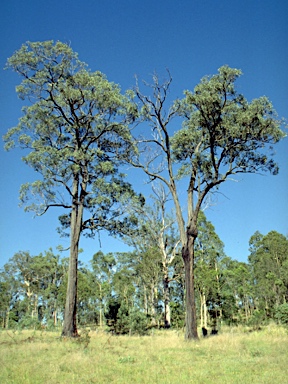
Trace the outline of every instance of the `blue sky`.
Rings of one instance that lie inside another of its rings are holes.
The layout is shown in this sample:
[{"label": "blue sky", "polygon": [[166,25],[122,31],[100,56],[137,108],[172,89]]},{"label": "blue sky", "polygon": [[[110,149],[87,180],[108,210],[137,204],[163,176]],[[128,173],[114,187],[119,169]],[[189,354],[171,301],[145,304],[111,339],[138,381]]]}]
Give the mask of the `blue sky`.
[{"label": "blue sky", "polygon": [[[241,69],[244,73],[237,84],[238,90],[250,100],[265,95],[269,97],[280,117],[288,117],[288,2],[284,0],[184,0],[147,1],[127,0],[89,0],[75,1],[35,0],[1,2],[0,9],[1,38],[0,43],[0,103],[1,117],[0,126],[1,136],[11,127],[17,124],[23,104],[16,96],[15,87],[20,81],[14,72],[2,70],[8,57],[26,41],[58,40],[69,43],[81,60],[86,62],[92,70],[99,70],[106,74],[109,80],[120,84],[123,91],[134,86],[134,75],[147,80],[154,71],[165,77],[165,68],[169,68],[172,75],[171,98],[181,97],[184,89],[193,89],[203,76],[216,73],[218,68],[224,64]],[[216,196],[215,204],[205,212],[225,245],[226,254],[235,259],[246,261],[248,254],[248,240],[257,229],[264,234],[272,230],[288,235],[288,202],[287,198],[288,182],[288,139],[284,139],[276,148],[276,159],[280,166],[279,176],[246,175],[239,178],[237,182],[227,182]],[[18,191],[22,183],[34,180],[37,176],[21,162],[22,151],[18,150],[6,153],[0,145],[0,154],[2,169],[0,207],[1,211],[0,232],[0,267],[19,250],[28,251],[35,256],[51,247],[55,250],[57,245],[68,246],[68,239],[60,239],[56,231],[61,210],[54,210],[39,218],[35,218],[18,207]],[[97,239],[81,241],[84,251],[80,258],[86,263],[99,248],[99,243]],[[127,246],[104,235],[101,244],[103,252],[127,250]],[[137,172],[138,187],[144,182],[145,176]]]}]

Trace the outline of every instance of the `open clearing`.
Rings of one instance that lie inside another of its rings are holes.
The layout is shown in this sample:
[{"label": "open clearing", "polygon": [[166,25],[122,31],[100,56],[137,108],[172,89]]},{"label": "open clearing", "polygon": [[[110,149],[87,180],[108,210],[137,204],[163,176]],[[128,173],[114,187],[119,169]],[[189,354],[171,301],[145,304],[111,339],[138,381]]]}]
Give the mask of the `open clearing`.
[{"label": "open clearing", "polygon": [[183,334],[172,330],[155,332],[153,336],[138,337],[132,336],[112,336],[106,333],[98,332],[91,332],[76,340],[66,340],[59,337],[60,332],[20,331],[0,331],[0,382],[4,384],[14,384],[113,383],[161,383],[166,384],[173,383],[205,383],[210,384],[223,383],[255,383],[280,384],[288,383],[288,334],[286,329],[273,325],[256,332],[246,332],[239,328],[224,328],[219,335],[206,338],[201,338],[199,342],[185,342]]}]

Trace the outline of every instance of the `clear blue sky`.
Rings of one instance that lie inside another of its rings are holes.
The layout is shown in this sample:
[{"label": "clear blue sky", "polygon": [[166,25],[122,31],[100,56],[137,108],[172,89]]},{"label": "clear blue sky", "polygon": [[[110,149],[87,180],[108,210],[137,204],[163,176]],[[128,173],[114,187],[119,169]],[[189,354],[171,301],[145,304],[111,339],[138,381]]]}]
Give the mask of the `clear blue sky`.
[{"label": "clear blue sky", "polygon": [[[280,117],[288,117],[288,2],[284,0],[153,0],[144,1],[130,0],[72,0],[68,1],[58,0],[1,1],[0,10],[1,41],[0,52],[0,68],[4,67],[8,57],[26,41],[58,40],[70,43],[74,51],[78,52],[80,60],[85,61],[93,71],[99,70],[106,74],[109,80],[119,83],[123,90],[133,87],[135,73],[141,79],[148,79],[155,69],[160,75],[165,75],[165,68],[169,68],[173,78],[171,97],[181,97],[184,89],[192,89],[204,75],[216,73],[218,68],[225,64],[242,69],[244,74],[238,82],[238,88],[249,100],[264,95],[270,98]],[[246,262],[248,254],[248,240],[257,229],[264,234],[272,230],[288,235],[288,138],[276,147],[276,158],[280,166],[280,173],[277,177],[252,175],[243,176],[239,182],[229,182],[224,185],[217,197],[217,204],[206,211],[207,218],[212,221],[220,238],[225,244],[226,255]],[[57,218],[63,211],[55,210],[38,219],[18,208],[18,191],[22,183],[34,180],[37,176],[21,162],[21,151],[4,152],[2,145],[0,151],[2,171],[1,185],[0,267],[19,250],[28,251],[35,255],[59,244],[68,245],[68,240],[60,239],[56,231],[58,224]],[[17,98],[15,87],[19,82],[18,76],[14,73],[0,69],[0,103],[1,117],[0,126],[1,136],[11,127],[16,125],[23,105]],[[95,240],[84,240],[81,245],[85,252],[79,257],[86,263],[99,248],[99,241]],[[125,245],[110,238],[102,237],[102,248],[104,252],[126,250]],[[138,187],[143,183],[144,175],[139,174]]]}]

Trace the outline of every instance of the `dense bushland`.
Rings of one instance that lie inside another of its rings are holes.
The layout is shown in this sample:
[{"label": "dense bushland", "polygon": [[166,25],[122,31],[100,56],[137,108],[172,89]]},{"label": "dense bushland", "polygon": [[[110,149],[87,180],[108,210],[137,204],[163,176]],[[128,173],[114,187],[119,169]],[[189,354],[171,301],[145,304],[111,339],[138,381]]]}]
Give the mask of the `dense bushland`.
[{"label": "dense bushland", "polygon": [[[274,231],[264,236],[257,232],[250,239],[250,255],[247,263],[232,260],[224,254],[223,245],[212,225],[202,214],[196,257],[195,281],[198,325],[211,330],[225,325],[246,325],[253,329],[257,329],[273,320],[284,325],[288,323],[287,301],[288,297],[288,241],[286,237]],[[147,248],[137,249],[133,252],[104,254],[100,251],[94,255],[89,265],[79,264],[77,319],[80,327],[89,326],[93,329],[100,328],[116,334],[148,334],[152,328],[166,328],[163,280],[163,267],[161,256],[156,248],[147,243]],[[49,250],[37,256],[32,256],[27,252],[18,252],[3,267],[0,274],[0,324],[2,329],[53,329],[59,327],[63,321],[67,280],[68,261]],[[168,269],[169,288],[170,328],[183,329],[185,316],[183,273],[183,267],[180,255],[176,253]]]}]

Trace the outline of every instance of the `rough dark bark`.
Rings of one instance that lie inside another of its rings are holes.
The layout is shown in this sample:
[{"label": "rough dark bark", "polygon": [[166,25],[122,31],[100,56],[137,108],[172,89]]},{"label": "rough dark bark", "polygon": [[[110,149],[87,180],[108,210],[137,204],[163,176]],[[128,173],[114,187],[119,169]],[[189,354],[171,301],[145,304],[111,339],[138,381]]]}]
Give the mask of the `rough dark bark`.
[{"label": "rough dark bark", "polygon": [[63,337],[78,337],[77,324],[77,293],[78,271],[78,261],[79,245],[82,226],[83,210],[83,202],[80,197],[80,203],[77,197],[78,195],[79,186],[78,177],[76,176],[74,180],[73,189],[73,207],[71,213],[70,238],[70,255],[69,262],[68,279],[64,319],[62,334]]},{"label": "rough dark bark", "polygon": [[186,307],[185,330],[185,338],[187,341],[192,340],[199,340],[197,329],[197,321],[196,310],[195,295],[194,272],[194,243],[197,236],[197,231],[195,227],[191,233],[191,230],[187,229],[187,241],[185,245],[182,249],[182,255],[184,263],[185,281],[185,295]]},{"label": "rough dark bark", "polygon": [[67,288],[65,309],[64,316],[64,321],[62,333],[62,337],[77,337],[78,335],[76,319],[77,307],[77,276],[78,254],[78,250],[76,255],[75,250],[70,252],[69,268],[68,275],[68,283]]}]

